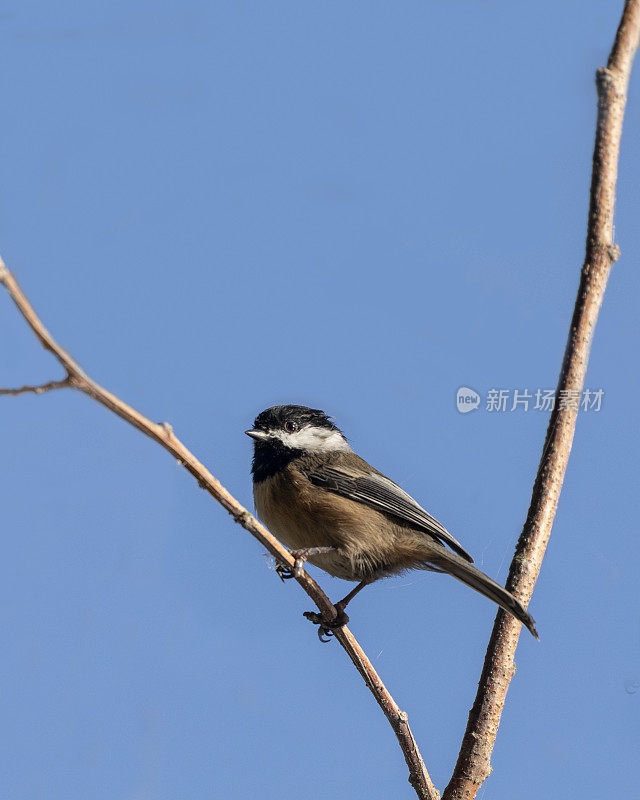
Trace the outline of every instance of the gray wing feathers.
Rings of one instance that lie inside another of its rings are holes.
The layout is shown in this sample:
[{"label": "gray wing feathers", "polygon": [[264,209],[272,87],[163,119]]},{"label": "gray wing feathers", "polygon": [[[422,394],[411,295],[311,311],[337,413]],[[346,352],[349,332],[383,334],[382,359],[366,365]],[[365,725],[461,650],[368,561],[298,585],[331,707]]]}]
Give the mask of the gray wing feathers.
[{"label": "gray wing feathers", "polygon": [[446,545],[469,562],[473,561],[472,557],[464,550],[460,544],[438,521],[430,515],[409,495],[392,481],[384,476],[374,473],[363,476],[355,476],[334,467],[319,467],[306,474],[312,483],[327,490],[372,507],[397,518],[418,530],[425,532],[441,543]]}]

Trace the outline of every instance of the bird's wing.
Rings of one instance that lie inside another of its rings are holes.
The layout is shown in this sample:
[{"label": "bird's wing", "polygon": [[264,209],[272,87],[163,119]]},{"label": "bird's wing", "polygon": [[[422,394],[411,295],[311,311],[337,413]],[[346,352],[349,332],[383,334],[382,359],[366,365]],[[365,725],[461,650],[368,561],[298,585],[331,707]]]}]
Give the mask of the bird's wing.
[{"label": "bird's wing", "polygon": [[377,510],[395,517],[414,528],[427,533],[441,543],[446,545],[469,562],[473,562],[473,558],[467,553],[456,539],[434,518],[429,514],[409,495],[392,481],[379,473],[373,473],[365,475],[354,475],[335,467],[314,466],[306,475],[314,485],[369,506]]}]

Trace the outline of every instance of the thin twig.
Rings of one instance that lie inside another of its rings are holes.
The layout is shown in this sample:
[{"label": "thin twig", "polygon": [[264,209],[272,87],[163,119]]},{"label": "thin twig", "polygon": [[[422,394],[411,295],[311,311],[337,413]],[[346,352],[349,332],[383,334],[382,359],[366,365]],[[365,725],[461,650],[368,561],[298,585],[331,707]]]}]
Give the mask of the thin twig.
[{"label": "thin twig", "polygon": [[[585,259],[557,390],[556,398],[581,397],[592,339],[611,267],[620,255],[613,241],[613,220],[618,161],[623,119],[630,73],[640,34],[640,0],[627,0],[607,66],[597,70],[598,108]],[[511,617],[499,611],[491,636],[477,693],[452,778],[443,795],[443,800],[472,800],[491,770],[490,760],[509,683],[515,671],[514,656],[521,626]],[[509,573],[507,588],[526,606],[531,596],[549,538],[572,445],[578,408],[556,402],[550,421],[532,494],[531,504]]]},{"label": "thin twig", "polygon": [[[584,383],[592,337],[611,267],[620,254],[612,239],[614,202],[620,139],[629,78],[640,32],[640,0],[627,0],[608,66],[597,71],[598,116],[594,154],[586,255],[556,396],[566,392],[579,397]],[[159,443],[172,454],[229,513],[281,562],[293,568],[293,560],[286,549],[219,483],[176,437],[168,423],[155,424],[91,380],[47,332],[15,280],[0,259],[0,279],[42,345],[53,353],[67,371],[67,379],[0,392],[4,394],[38,393],[68,386],[82,391]],[[490,760],[509,683],[515,671],[514,656],[521,625],[500,611],[493,629],[478,690],[453,775],[442,800],[471,800],[490,771]],[[550,534],[575,430],[577,407],[557,403],[552,413],[527,517],[512,563],[506,587],[526,605],[531,596]],[[337,630],[336,637],[348,654],[387,717],[399,741],[409,769],[411,782],[420,800],[435,800],[439,796],[429,777],[407,721],[348,628]],[[327,619],[332,619],[336,612],[326,595],[305,571],[297,580]]]},{"label": "thin twig", "polygon": [[[0,259],[0,279],[22,315],[42,345],[54,355],[66,370],[67,379],[38,387],[25,387],[21,390],[1,390],[2,394],[18,394],[24,391],[46,391],[44,387],[57,388],[64,386],[76,389],[89,396],[157,442],[196,478],[200,487],[207,490],[218,502],[280,562],[293,569],[294,561],[287,549],[238,502],[176,436],[168,423],[154,423],[88,377],[71,356],[58,345],[42,323],[12,274]],[[439,794],[432,783],[414,739],[405,713],[401,711],[352,633],[344,626],[335,632],[335,636],[349,656],[387,718],[398,740],[409,770],[409,780],[420,800],[439,800]],[[337,612],[330,600],[312,577],[304,571],[296,579],[327,620],[334,619]]]},{"label": "thin twig", "polygon": [[50,381],[46,383],[38,385],[25,385],[21,387],[12,389],[6,388],[0,388],[0,395],[15,396],[28,393],[33,393],[37,395],[56,389],[69,388],[71,384],[68,376],[64,379]]}]

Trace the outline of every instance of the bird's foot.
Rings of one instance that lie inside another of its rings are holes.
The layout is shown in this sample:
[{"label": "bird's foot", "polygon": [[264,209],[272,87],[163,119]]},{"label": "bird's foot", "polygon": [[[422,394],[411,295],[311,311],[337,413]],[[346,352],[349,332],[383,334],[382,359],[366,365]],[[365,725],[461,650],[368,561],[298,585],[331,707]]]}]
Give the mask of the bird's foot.
[{"label": "bird's foot", "polygon": [[302,573],[304,564],[307,560],[308,554],[303,551],[291,551],[291,554],[294,558],[294,565],[291,567],[282,563],[277,563],[275,568],[277,573],[283,582],[286,580],[300,577]]},{"label": "bird's foot", "polygon": [[282,563],[276,562],[275,570],[280,578],[283,582],[294,577],[293,569]]},{"label": "bird's foot", "polygon": [[333,635],[333,631],[344,626],[349,622],[349,618],[344,610],[338,603],[335,607],[337,612],[336,617],[328,622],[319,612],[304,612],[303,616],[314,624],[319,626],[317,632],[320,642],[327,643]]},{"label": "bird's foot", "polygon": [[308,560],[309,556],[317,555],[334,551],[335,547],[310,547],[291,551],[290,554],[294,559],[294,563],[293,567],[280,563],[276,563],[276,571],[282,581],[293,578],[298,578],[301,576],[305,562]]}]

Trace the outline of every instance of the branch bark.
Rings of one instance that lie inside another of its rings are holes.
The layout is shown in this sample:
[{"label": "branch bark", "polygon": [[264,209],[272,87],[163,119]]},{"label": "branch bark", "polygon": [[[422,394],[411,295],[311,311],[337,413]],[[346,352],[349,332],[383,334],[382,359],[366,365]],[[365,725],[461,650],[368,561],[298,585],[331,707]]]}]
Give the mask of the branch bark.
[{"label": "branch bark", "polygon": [[[584,384],[591,343],[611,267],[620,255],[613,241],[613,216],[620,142],[630,74],[640,35],[640,0],[627,0],[607,66],[597,70],[598,109],[585,257],[556,396],[580,396]],[[4,285],[16,306],[44,348],[50,351],[65,369],[65,379],[13,389],[0,389],[0,395],[39,394],[58,388],[71,388],[81,391],[154,440],[178,460],[219,503],[279,561],[291,568],[295,565],[287,549],[238,502],[176,436],[168,423],[154,423],[91,379],[47,331],[15,279],[0,258],[0,283]],[[491,770],[490,761],[509,683],[515,672],[514,656],[521,624],[499,610],[488,647],[478,689],[454,772],[441,800],[472,800]],[[556,404],[550,420],[533,489],[530,507],[510,569],[507,588],[526,606],[531,597],[548,542],[573,441],[578,409],[569,404]],[[351,632],[345,627],[334,633],[386,716],[398,740],[409,770],[409,780],[420,800],[439,800],[439,795],[428,774],[408,724],[406,713],[400,710]],[[296,579],[327,620],[335,618],[336,610],[320,587],[305,571]]]},{"label": "branch bark", "polygon": [[[585,257],[567,344],[558,382],[556,397],[579,397],[583,388],[592,340],[611,267],[619,256],[619,249],[613,242],[613,218],[620,143],[630,74],[640,35],[640,0],[627,0],[607,66],[598,69],[596,75],[598,106]],[[521,626],[500,610],[497,616],[487,651],[475,701],[470,713],[459,756],[450,782],[443,795],[443,800],[472,800],[491,770],[490,761],[509,683],[515,672],[514,656]],[[533,489],[530,507],[511,565],[506,587],[526,606],[531,597],[550,535],[573,441],[578,409],[557,402],[551,416]]]},{"label": "branch bark", "polygon": [[[56,388],[72,388],[83,392],[158,443],[195,477],[200,487],[208,491],[232,516],[243,527],[280,562],[293,569],[294,560],[284,546],[246,509],[240,504],[174,434],[169,423],[154,423],[130,406],[89,378],[67,351],[56,342],[43,324],[12,274],[0,257],[0,280],[29,326],[44,348],[51,352],[68,373],[64,379],[37,386],[25,386],[18,389],[1,389],[0,394],[15,395],[27,392],[41,393]],[[347,627],[335,631],[334,635],[344,649],[358,671],[388,720],[397,738],[409,770],[409,780],[420,800],[439,800],[439,795],[430,778],[410,728],[407,714],[399,708],[356,639]],[[314,579],[304,571],[296,580],[316,605],[326,620],[331,621],[336,617],[336,609]]]}]

